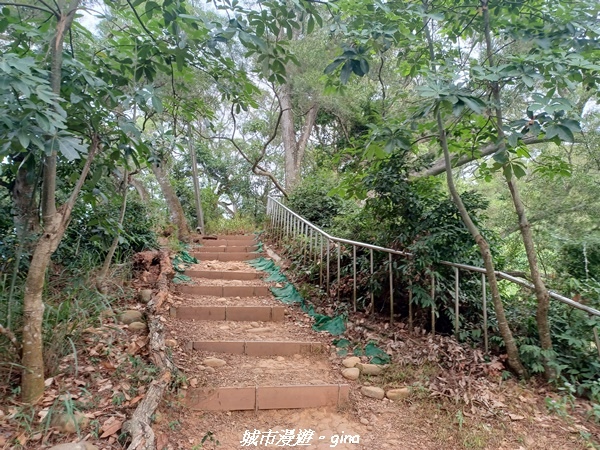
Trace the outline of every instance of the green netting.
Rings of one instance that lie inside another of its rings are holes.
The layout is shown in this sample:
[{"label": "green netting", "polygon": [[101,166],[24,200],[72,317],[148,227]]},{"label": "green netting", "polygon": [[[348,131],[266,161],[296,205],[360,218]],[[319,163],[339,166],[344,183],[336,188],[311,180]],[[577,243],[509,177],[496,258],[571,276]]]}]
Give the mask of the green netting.
[{"label": "green netting", "polygon": [[288,281],[286,276],[279,271],[275,271],[277,272],[273,272],[270,276],[265,279],[265,281],[270,282],[274,282],[279,283],[286,282]]},{"label": "green netting", "polygon": [[177,284],[188,282],[192,280],[190,277],[180,273],[178,273],[173,277],[173,281],[176,285]]},{"label": "green netting", "polygon": [[265,257],[262,257],[247,261],[245,261],[256,269],[271,273],[276,270],[280,270],[278,268],[272,260],[264,258]]},{"label": "green netting", "polygon": [[314,318],[315,322],[312,328],[316,331],[326,331],[333,335],[339,335],[345,333],[345,317],[341,315],[340,316],[330,317],[325,315],[319,314],[315,311],[314,306],[307,303],[305,301],[292,283],[288,283],[283,288],[271,288],[271,291],[276,298],[286,304],[300,303],[301,309],[309,315]]},{"label": "green netting", "polygon": [[281,288],[274,287],[270,290],[276,298],[286,304],[299,303],[304,304],[304,300],[302,297],[291,283],[287,283],[287,285]]},{"label": "green netting", "polygon": [[182,273],[186,270],[189,265],[198,263],[198,259],[192,256],[185,250],[179,253],[173,258],[172,263],[174,270],[180,273]]},{"label": "green netting", "polygon": [[391,359],[390,355],[376,345],[375,342],[371,341],[362,349],[361,347],[351,343],[348,339],[338,339],[333,341],[334,345],[339,348],[337,354],[341,356],[345,356],[352,351],[353,356],[366,356],[371,358],[370,361],[373,364],[388,364]]},{"label": "green netting", "polygon": [[286,304],[290,304],[299,303],[302,310],[315,319],[315,323],[313,325],[313,329],[317,331],[326,331],[333,335],[339,335],[345,332],[345,326],[346,318],[342,316],[331,317],[316,313],[313,306],[307,303],[296,289],[293,284],[289,283],[286,276],[280,270],[280,269],[272,260],[262,257],[252,260],[246,262],[259,270],[267,272],[270,275],[264,280],[269,282],[286,283],[282,288],[274,287],[270,290],[277,299]]}]

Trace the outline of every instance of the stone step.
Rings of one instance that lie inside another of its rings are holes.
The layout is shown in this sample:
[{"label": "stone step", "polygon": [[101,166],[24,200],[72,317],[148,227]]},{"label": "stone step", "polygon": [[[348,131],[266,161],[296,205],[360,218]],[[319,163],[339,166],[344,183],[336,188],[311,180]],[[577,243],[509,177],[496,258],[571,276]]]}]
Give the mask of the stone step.
[{"label": "stone step", "polygon": [[271,295],[269,287],[265,286],[261,286],[211,285],[180,285],[178,288],[181,293],[188,294],[196,296],[200,296],[204,295],[208,296],[227,297],[265,297]]},{"label": "stone step", "polygon": [[346,384],[326,385],[297,385],[275,386],[229,387],[188,389],[184,401],[185,405],[193,410],[206,411],[266,410],[275,409],[296,409],[325,407],[329,406],[342,407],[347,403],[349,398],[350,386]]},{"label": "stone step", "polygon": [[203,253],[195,252],[191,255],[202,261],[211,260],[216,260],[225,262],[228,261],[246,261],[258,258],[262,255],[260,253],[238,252],[211,252]]},{"label": "stone step", "polygon": [[258,247],[256,245],[252,246],[211,246],[196,248],[194,252],[203,253],[225,252],[230,253],[247,253],[256,251]]},{"label": "stone step", "polygon": [[283,321],[285,313],[285,307],[279,306],[181,306],[179,307],[171,307],[170,312],[171,316],[178,319],[197,320],[228,321],[270,322],[278,322]]},{"label": "stone step", "polygon": [[208,239],[202,241],[202,245],[206,247],[237,246],[252,246],[257,245],[256,240],[206,240]]},{"label": "stone step", "polygon": [[251,235],[217,235],[215,240],[213,236],[209,237],[203,237],[203,241],[225,240],[246,241],[255,241],[257,240],[257,236],[253,234]]},{"label": "stone step", "polygon": [[287,356],[307,354],[316,354],[324,352],[324,345],[319,342],[279,341],[238,341],[195,341],[189,344],[193,350],[221,353],[236,354],[252,356]]},{"label": "stone step", "polygon": [[186,270],[185,273],[186,276],[197,278],[217,279],[226,280],[253,280],[260,279],[263,274],[256,272],[232,271],[221,271],[199,270]]}]

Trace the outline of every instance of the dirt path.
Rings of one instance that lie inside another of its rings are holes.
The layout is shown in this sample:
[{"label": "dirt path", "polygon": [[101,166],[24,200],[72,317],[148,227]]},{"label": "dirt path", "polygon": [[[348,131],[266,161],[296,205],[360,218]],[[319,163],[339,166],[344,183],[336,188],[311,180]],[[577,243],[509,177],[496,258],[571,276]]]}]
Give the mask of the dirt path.
[{"label": "dirt path", "polygon": [[[514,449],[574,449],[585,448],[577,434],[547,416],[543,416],[542,423],[533,416],[524,420],[500,420],[496,417],[469,417],[422,395],[397,402],[386,399],[378,400],[364,397],[360,392],[362,386],[377,385],[380,377],[362,377],[353,382],[341,377],[341,359],[337,354],[330,335],[312,331],[312,320],[297,307],[288,306],[283,322],[192,321],[165,315],[166,337],[176,343],[173,352],[174,361],[181,370],[183,384],[179,394],[168,398],[157,414],[157,448],[163,450],[213,448],[223,449],[299,447],[313,449],[373,450],[378,449],[461,449],[465,448]],[[196,411],[183,406],[191,391],[201,388],[301,385],[331,385],[350,384],[349,400],[342,406],[311,408],[238,411]],[[190,350],[194,341],[295,341],[320,342],[323,349],[317,354],[298,354],[283,356],[257,356]],[[235,306],[282,306],[271,297],[221,297],[184,295],[174,285],[171,302],[174,307],[218,305]],[[202,261],[190,270],[256,272],[250,265],[241,261]],[[249,286],[266,285],[262,280],[220,280],[216,278],[196,278],[189,284],[210,286],[215,284]],[[212,357],[221,360],[224,364],[215,368],[206,362]]]}]

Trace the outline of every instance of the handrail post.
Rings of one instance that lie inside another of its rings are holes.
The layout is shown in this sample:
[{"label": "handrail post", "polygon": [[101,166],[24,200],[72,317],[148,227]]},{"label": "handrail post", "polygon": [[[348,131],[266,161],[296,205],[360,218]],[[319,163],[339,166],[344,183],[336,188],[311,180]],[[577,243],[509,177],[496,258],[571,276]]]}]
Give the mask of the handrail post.
[{"label": "handrail post", "polygon": [[340,300],[340,291],[341,285],[340,287],[341,277],[341,244],[337,242],[337,293],[337,297],[338,303]]},{"label": "handrail post", "polygon": [[413,330],[413,299],[412,284],[412,280],[410,280],[409,283],[409,292],[408,290],[409,302],[409,330],[412,334]]},{"label": "handrail post", "polygon": [[389,253],[389,272],[390,294],[390,325],[393,325],[394,321],[394,306],[393,285],[393,274],[392,259],[392,255],[393,254]]},{"label": "handrail post", "polygon": [[371,283],[370,290],[371,298],[370,313],[373,314],[375,310],[374,297],[373,285],[372,280],[374,272],[373,250],[374,249],[370,249],[370,265]]},{"label": "handrail post", "polygon": [[431,278],[431,297],[432,301],[431,312],[431,332],[433,336],[435,333],[435,275],[432,271]]},{"label": "handrail post", "polygon": [[455,337],[458,341],[459,333],[459,269],[456,267],[454,267],[455,283]]},{"label": "handrail post", "polygon": [[330,245],[329,238],[327,238],[327,246],[326,250],[327,256],[326,279],[327,296],[329,296],[330,284]]},{"label": "handrail post", "polygon": [[357,312],[357,282],[356,263],[356,247],[357,246],[353,245],[353,297],[353,312]]},{"label": "handrail post", "polygon": [[320,238],[319,237],[320,247],[320,251],[319,272],[319,287],[322,288],[323,284],[323,258],[324,260],[323,244],[324,238],[323,234],[319,234]]},{"label": "handrail post", "polygon": [[483,320],[484,334],[484,344],[485,354],[489,353],[488,352],[488,329],[487,304],[486,281],[486,274],[482,273],[481,275],[482,291]]}]

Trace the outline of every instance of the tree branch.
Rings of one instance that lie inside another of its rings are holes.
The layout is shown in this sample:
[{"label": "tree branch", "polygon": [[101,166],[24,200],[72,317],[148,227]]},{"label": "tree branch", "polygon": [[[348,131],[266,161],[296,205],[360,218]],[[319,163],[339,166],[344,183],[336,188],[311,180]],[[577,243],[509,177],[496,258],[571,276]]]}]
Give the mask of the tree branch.
[{"label": "tree branch", "polygon": [[10,6],[28,8],[37,10],[45,12],[50,14],[56,17],[59,17],[58,13],[49,8],[46,8],[38,6],[26,4],[7,2],[0,2],[0,6]]},{"label": "tree branch", "polygon": [[[500,146],[494,143],[490,143],[484,147],[470,154],[461,156],[455,161],[454,166],[456,168],[483,157],[491,155],[499,150]],[[445,165],[444,158],[440,158],[433,163],[429,168],[419,172],[414,172],[410,174],[410,178],[420,178],[430,176],[435,176],[445,172]],[[531,145],[540,143],[551,142],[545,139],[535,138],[525,138],[522,142],[526,145]]]}]

